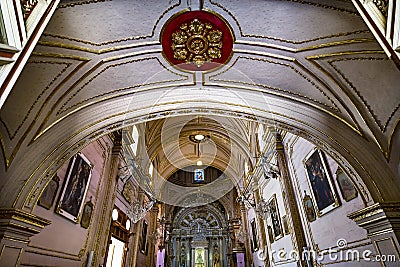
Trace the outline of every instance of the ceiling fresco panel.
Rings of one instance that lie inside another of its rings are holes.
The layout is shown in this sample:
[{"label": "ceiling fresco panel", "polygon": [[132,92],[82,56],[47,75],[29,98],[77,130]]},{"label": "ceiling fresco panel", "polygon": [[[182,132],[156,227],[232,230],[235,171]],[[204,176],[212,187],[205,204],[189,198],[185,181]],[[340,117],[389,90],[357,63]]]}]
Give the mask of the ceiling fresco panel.
[{"label": "ceiling fresco panel", "polygon": [[46,34],[52,34],[61,37],[65,37],[80,41],[92,45],[102,45],[128,40],[145,39],[154,36],[155,25],[167,11],[177,6],[177,2],[169,4],[169,1],[160,1],[156,0],[142,1],[123,0],[107,1],[88,1],[61,1],[61,2],[51,21],[45,30]]},{"label": "ceiling fresco panel", "polygon": [[398,70],[391,60],[384,57],[373,56],[367,57],[362,57],[357,56],[335,59],[329,61],[330,65],[337,71],[340,76],[348,85],[352,89],[352,93],[364,104],[369,113],[369,117],[372,117],[374,122],[378,125],[382,132],[385,132],[388,128],[392,128],[394,123],[394,116],[398,111],[400,100],[400,90],[397,94],[393,94],[393,86],[400,88],[400,76]]},{"label": "ceiling fresco panel", "polygon": [[357,12],[350,2],[344,3],[344,1],[299,1],[295,0],[277,1],[251,1],[246,4],[248,8],[242,8],[240,0],[232,1],[222,1],[210,1],[212,5],[220,7],[230,12],[238,23],[243,37],[250,37],[273,40],[294,45],[309,42],[313,40],[324,39],[340,34],[347,34],[351,32],[364,31],[368,29]]},{"label": "ceiling fresco panel", "polygon": [[181,74],[174,70],[164,68],[157,57],[150,57],[146,58],[132,59],[126,61],[113,62],[101,67],[78,86],[74,91],[73,95],[68,98],[63,104],[58,113],[62,113],[76,108],[89,102],[98,101],[104,98],[115,97],[122,94],[126,94],[141,90],[147,86],[160,87],[165,86],[169,83],[174,83],[181,82],[190,83],[188,75]]},{"label": "ceiling fresco panel", "polygon": [[[21,75],[17,81],[15,86],[16,90],[12,90],[2,110],[7,109],[7,112],[1,112],[1,123],[6,129],[10,139],[22,134],[27,127],[26,122],[29,122],[28,117],[35,118],[41,109],[42,105],[47,103],[46,99],[63,79],[75,69],[79,67],[80,62],[76,60],[60,59],[41,57],[32,57],[26,65]],[[15,102],[19,102],[19,106],[15,106]],[[9,111],[14,110],[14,112]]]},{"label": "ceiling fresco panel", "polygon": [[334,102],[333,98],[326,93],[322,85],[320,84],[292,62],[269,58],[242,56],[238,56],[235,60],[231,68],[210,75],[208,80],[212,83],[230,84],[232,86],[243,86],[258,89],[265,92],[270,92],[273,94],[283,95],[290,98],[300,98],[302,102],[306,102],[326,108],[333,112],[339,112],[338,105]]}]

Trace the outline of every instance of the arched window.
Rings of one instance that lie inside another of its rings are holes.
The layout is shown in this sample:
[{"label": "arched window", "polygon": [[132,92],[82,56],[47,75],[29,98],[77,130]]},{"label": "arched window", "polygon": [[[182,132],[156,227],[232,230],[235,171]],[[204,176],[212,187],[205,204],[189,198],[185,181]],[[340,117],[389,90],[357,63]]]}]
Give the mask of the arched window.
[{"label": "arched window", "polygon": [[148,170],[150,176],[153,177],[153,173],[154,167],[152,163],[151,162]]},{"label": "arched window", "polygon": [[244,173],[246,176],[249,171],[249,166],[247,160],[244,162]]},{"label": "arched window", "polygon": [[259,124],[257,131],[257,136],[259,148],[259,151],[262,152],[264,148],[265,144],[265,142],[263,138],[264,134],[264,128],[262,124]]},{"label": "arched window", "polygon": [[139,134],[136,126],[133,126],[132,135],[133,143],[131,145],[132,150],[136,157],[137,153],[138,145]]}]

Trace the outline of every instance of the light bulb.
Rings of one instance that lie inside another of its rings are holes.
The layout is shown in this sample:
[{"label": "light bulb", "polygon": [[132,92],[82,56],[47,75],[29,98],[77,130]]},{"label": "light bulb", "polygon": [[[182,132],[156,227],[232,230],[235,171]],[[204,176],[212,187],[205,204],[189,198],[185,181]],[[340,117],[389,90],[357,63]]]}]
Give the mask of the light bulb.
[{"label": "light bulb", "polygon": [[118,219],[118,210],[117,209],[113,209],[112,214],[112,219],[115,221],[119,220]]},{"label": "light bulb", "polygon": [[200,134],[195,135],[194,137],[197,141],[201,141],[202,140],[205,138],[204,135]]}]

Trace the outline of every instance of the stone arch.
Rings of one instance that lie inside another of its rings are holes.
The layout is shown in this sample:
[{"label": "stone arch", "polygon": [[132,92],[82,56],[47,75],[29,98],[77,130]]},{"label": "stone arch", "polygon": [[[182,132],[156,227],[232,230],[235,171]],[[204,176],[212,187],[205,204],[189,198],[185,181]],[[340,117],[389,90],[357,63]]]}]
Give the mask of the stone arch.
[{"label": "stone arch", "polygon": [[[19,149],[7,171],[3,180],[1,199],[5,206],[9,206],[32,211],[41,192],[56,170],[72,156],[85,146],[99,137],[130,125],[155,119],[186,114],[191,114],[229,116],[243,119],[256,120],[277,129],[282,129],[303,137],[326,150],[357,183],[365,183],[369,202],[397,200],[398,196],[394,188],[395,184],[391,183],[394,176],[388,167],[386,161],[378,147],[345,125],[340,123],[334,118],[325,113],[299,103],[273,99],[266,95],[255,92],[246,92],[243,98],[247,105],[238,105],[232,101],[216,105],[215,101],[210,100],[217,89],[210,88],[199,102],[199,96],[181,96],[182,104],[178,109],[173,103],[161,99],[156,107],[148,107],[146,100],[135,106],[135,110],[127,110],[126,100],[117,98],[78,110],[53,124],[38,136],[31,136],[20,145]],[[233,95],[243,93],[240,89],[230,88]],[[154,93],[150,91],[136,100],[142,100]],[[178,89],[171,93],[177,97],[182,89]],[[110,108],[104,113],[105,105],[116,108]],[[372,154],[364,154],[367,149]],[[87,118],[82,121],[78,118]]]},{"label": "stone arch", "polygon": [[217,208],[211,204],[208,205],[196,207],[182,208],[178,211],[172,224],[174,228],[181,228],[185,229],[192,230],[193,226],[190,221],[184,219],[192,216],[192,213],[196,213],[198,218],[192,218],[193,223],[195,223],[201,219],[201,223],[213,222],[214,223],[210,228],[219,229],[227,227],[225,216],[222,211]]}]

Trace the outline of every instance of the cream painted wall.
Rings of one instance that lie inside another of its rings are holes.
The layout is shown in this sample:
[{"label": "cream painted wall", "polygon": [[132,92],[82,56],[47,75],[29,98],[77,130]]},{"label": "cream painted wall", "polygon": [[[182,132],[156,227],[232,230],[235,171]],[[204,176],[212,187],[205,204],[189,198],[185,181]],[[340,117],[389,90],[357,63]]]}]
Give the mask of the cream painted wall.
[{"label": "cream painted wall", "polygon": [[58,191],[54,202],[52,206],[49,210],[37,205],[34,211],[34,214],[47,219],[53,222],[39,234],[32,237],[27,250],[22,254],[21,265],[28,264],[37,264],[40,266],[81,266],[87,259],[87,255],[91,249],[89,248],[92,243],[95,236],[94,223],[101,214],[95,211],[101,211],[96,205],[97,201],[102,197],[99,190],[104,180],[104,174],[108,159],[107,154],[112,144],[108,138],[102,138],[86,146],[81,152],[93,165],[93,170],[88,189],[83,203],[86,203],[91,198],[94,205],[94,211],[91,222],[88,229],[81,227],[80,223],[76,223],[55,212],[62,189],[69,161],[60,168],[57,173],[60,180]]},{"label": "cream painted wall", "polygon": [[[317,217],[316,221],[310,222],[306,219],[303,204],[304,190],[310,195],[311,190],[304,164],[304,160],[310,152],[314,150],[315,146],[304,139],[287,133],[284,140],[286,155],[291,178],[297,199],[297,206],[301,203],[299,208],[308,245],[316,251],[320,251],[331,249],[342,250],[342,254],[338,253],[332,253],[332,259],[328,256],[318,258],[318,262],[324,264],[335,262],[333,266],[381,266],[380,263],[367,262],[362,260],[349,262],[348,258],[345,254],[348,249],[359,251],[361,256],[364,251],[369,250],[375,255],[375,249],[366,234],[365,230],[357,226],[355,222],[347,218],[347,214],[362,209],[365,205],[359,192],[357,197],[347,202],[343,197],[340,191],[335,174],[338,167],[337,163],[325,153],[328,171],[331,176],[335,192],[339,200],[340,205],[327,213]],[[282,197],[281,190],[276,180],[270,180],[264,189],[264,196],[267,200],[273,192],[278,192],[277,197],[281,219],[285,212]],[[291,245],[291,240],[289,236],[285,236],[272,244],[272,249],[290,249]],[[339,249],[338,243],[341,239],[346,241],[347,245],[343,249]]]}]

